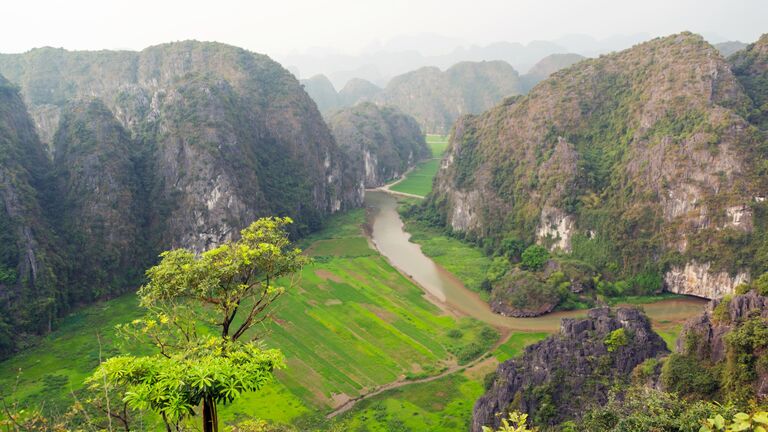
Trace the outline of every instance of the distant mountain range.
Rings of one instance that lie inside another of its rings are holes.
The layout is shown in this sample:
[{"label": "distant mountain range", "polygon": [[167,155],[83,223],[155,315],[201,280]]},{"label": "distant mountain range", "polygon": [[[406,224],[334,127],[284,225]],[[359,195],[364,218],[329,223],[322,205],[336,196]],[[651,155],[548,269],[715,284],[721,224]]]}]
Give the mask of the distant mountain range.
[{"label": "distant mountain range", "polygon": [[502,41],[481,45],[462,46],[456,40],[428,34],[397,38],[384,45],[372,45],[358,55],[332,53],[319,49],[308,53],[277,56],[278,60],[301,78],[306,78],[321,74],[325,74],[337,89],[342,88],[350,79],[361,78],[383,87],[395,76],[427,66],[433,66],[444,70],[460,62],[502,60],[510,64],[519,72],[526,73],[540,60],[552,54],[573,53],[588,57],[623,49],[648,39],[648,35],[641,34],[598,39],[585,35],[567,35],[552,41],[532,41],[526,44]]},{"label": "distant mountain range", "polygon": [[553,54],[544,58],[532,68],[530,73],[522,76],[506,61],[460,62],[443,71],[436,67],[425,67],[394,77],[384,89],[370,82],[360,78],[351,79],[338,94],[329,78],[322,74],[301,81],[310,97],[315,101],[320,111],[328,115],[338,109],[352,106],[361,102],[368,102],[395,107],[415,118],[425,132],[447,134],[458,117],[467,114],[478,114],[492,107],[505,98],[526,93],[539,82],[555,72],[585,58],[577,54]]}]

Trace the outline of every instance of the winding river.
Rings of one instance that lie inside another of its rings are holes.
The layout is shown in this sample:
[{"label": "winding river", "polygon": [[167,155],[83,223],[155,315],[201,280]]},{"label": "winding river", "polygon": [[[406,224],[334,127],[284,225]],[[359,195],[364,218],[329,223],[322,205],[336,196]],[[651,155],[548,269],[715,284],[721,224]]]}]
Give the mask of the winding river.
[{"label": "winding river", "polygon": [[[478,294],[468,289],[455,277],[422,253],[420,246],[409,241],[410,235],[404,231],[403,223],[397,211],[397,200],[393,195],[382,191],[366,191],[365,202],[368,209],[371,240],[380,253],[388,259],[391,264],[422,287],[430,300],[443,309],[462,315],[470,316],[503,330],[556,332],[559,328],[561,318],[568,317],[585,316],[585,311],[556,312],[533,318],[514,318],[502,316],[492,312],[488,304],[480,298]],[[706,301],[702,299],[690,297],[660,300],[642,306],[657,328],[673,326],[701,312]]]}]

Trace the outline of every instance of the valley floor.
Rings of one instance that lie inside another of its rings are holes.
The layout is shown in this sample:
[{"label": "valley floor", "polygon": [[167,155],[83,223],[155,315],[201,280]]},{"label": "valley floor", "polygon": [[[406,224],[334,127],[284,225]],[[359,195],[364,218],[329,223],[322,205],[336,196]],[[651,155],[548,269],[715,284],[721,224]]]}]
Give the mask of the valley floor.
[{"label": "valley floor", "polygon": [[421,162],[397,181],[385,186],[383,189],[407,196],[418,198],[423,198],[432,190],[432,182],[439,168],[441,159],[448,145],[448,137],[436,135],[427,135],[427,143],[432,152],[432,158]]},{"label": "valley floor", "polygon": [[[363,232],[365,213],[361,208],[332,218],[325,229],[300,244],[316,261],[301,272],[299,284],[279,300],[274,323],[263,328],[261,338],[268,347],[281,348],[287,359],[287,368],[277,373],[277,380],[258,393],[251,394],[221,409],[221,420],[228,425],[249,417],[296,425],[302,430],[328,427],[335,423],[350,431],[446,431],[466,430],[474,401],[483,391],[483,379],[498,363],[520,353],[524,346],[546,337],[547,333],[505,332],[506,340],[499,344],[499,332],[476,320],[448,315],[424,297],[422,289],[390,265],[370,244]],[[102,359],[124,352],[141,352],[141,348],[120,343],[114,333],[114,325],[130,321],[141,314],[133,294],[84,309],[66,319],[58,330],[24,352],[0,364],[0,393],[22,404],[42,406],[49,412],[60,412],[73,402],[73,394]],[[414,239],[423,243],[425,252],[458,276],[466,285],[475,288],[485,258],[480,251],[458,240],[423,231]],[[325,416],[350,400],[383,389],[389,389],[360,401],[330,421]],[[666,320],[669,343],[680,320]],[[456,371],[436,379],[422,380],[448,371]]]}]

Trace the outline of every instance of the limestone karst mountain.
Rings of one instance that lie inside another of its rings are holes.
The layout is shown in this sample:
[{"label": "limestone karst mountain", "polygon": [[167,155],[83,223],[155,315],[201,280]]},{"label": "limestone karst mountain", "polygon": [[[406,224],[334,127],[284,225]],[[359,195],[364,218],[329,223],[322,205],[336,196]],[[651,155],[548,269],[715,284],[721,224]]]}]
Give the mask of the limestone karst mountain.
[{"label": "limestone karst mountain", "polygon": [[[142,270],[163,248],[186,247],[201,250],[231,238],[258,216],[279,215],[294,217],[293,234],[300,235],[316,230],[328,214],[362,204],[362,183],[353,170],[345,170],[346,156],[336,144],[318,109],[292,74],[267,57],[228,45],[190,41],[154,46],[139,52],[118,51],[74,52],[50,48],[36,49],[24,54],[0,55],[0,72],[19,88],[25,107],[12,84],[3,81],[4,114],[10,126],[3,129],[5,145],[27,154],[21,167],[18,158],[4,158],[0,163],[13,196],[6,199],[2,236],[16,239],[17,248],[3,255],[3,271],[13,273],[6,278],[4,298],[24,298],[44,286],[43,276],[28,277],[29,270],[51,273],[76,285],[72,290],[60,282],[52,295],[36,295],[53,317],[73,304],[115,294],[135,285]],[[67,272],[42,263],[60,257]],[[58,238],[68,245],[66,249],[45,247]],[[41,208],[57,213],[55,217],[45,221]],[[21,256],[38,256],[31,263]],[[48,145],[47,153],[37,136]]]},{"label": "limestone karst mountain", "polygon": [[417,162],[431,155],[423,134],[417,122],[411,117],[394,108],[380,106],[370,103],[362,103],[353,107],[341,110],[330,116],[328,122],[338,143],[350,156],[351,161],[363,171],[364,184],[366,188],[379,187],[389,180],[399,177]]},{"label": "limestone karst mountain", "polygon": [[[608,280],[622,280],[660,290],[662,285],[672,292],[715,298],[733,291],[736,286],[767,269],[765,199],[768,177],[762,162],[768,154],[765,137],[749,120],[759,119],[764,85],[760,71],[766,70],[759,43],[750,48],[749,61],[738,61],[734,70],[718,51],[696,34],[683,33],[646,42],[625,51],[586,60],[550,76],[524,97],[511,98],[479,116],[464,116],[456,123],[452,139],[425,210],[431,218],[470,238],[480,238],[491,250],[506,239],[517,239],[528,245],[538,243],[586,265]],[[514,294],[512,287],[496,285],[501,300]]]},{"label": "limestone karst mountain", "polygon": [[426,133],[447,133],[456,119],[465,114],[478,114],[493,106],[505,97],[521,94],[522,90],[519,74],[507,63],[500,60],[490,62],[465,62],[459,63],[444,71],[434,67],[427,67],[393,78],[378,99],[382,103],[400,108],[404,112],[416,118]]}]

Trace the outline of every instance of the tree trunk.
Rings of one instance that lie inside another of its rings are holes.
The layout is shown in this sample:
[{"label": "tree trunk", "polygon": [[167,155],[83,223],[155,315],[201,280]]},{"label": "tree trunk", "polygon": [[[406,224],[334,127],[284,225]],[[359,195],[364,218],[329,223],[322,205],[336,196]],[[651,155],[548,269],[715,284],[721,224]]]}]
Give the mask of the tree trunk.
[{"label": "tree trunk", "polygon": [[216,404],[212,397],[206,396],[203,400],[203,432],[218,432],[218,416]]}]

